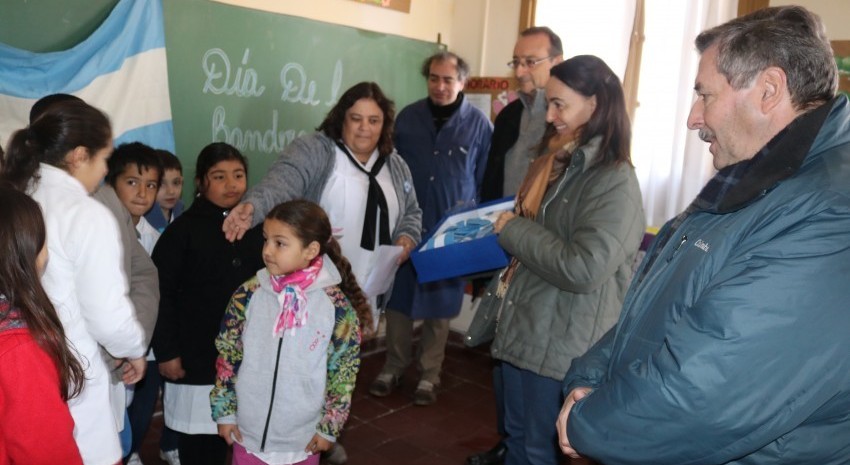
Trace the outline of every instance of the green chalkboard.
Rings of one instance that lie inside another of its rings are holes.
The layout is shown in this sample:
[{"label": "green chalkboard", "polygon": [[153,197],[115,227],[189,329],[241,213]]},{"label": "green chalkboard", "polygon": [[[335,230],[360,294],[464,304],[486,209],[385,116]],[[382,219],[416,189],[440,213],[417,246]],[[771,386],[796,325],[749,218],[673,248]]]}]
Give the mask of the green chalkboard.
[{"label": "green chalkboard", "polygon": [[97,29],[110,13],[119,0],[40,0],[32,1],[10,0],[0,0],[0,43],[24,50],[40,53],[65,50],[71,48],[81,42]]},{"label": "green chalkboard", "polygon": [[201,0],[163,0],[169,82],[177,153],[184,166],[184,175],[189,181],[194,175],[194,159],[203,146],[214,141],[225,141],[239,148],[249,158],[249,185],[257,182],[280,151],[297,136],[311,132],[319,125],[330,108],[347,88],[360,81],[376,81],[396,104],[396,110],[426,95],[426,82],[419,72],[423,60],[439,48],[436,44],[283,15],[264,12]]}]

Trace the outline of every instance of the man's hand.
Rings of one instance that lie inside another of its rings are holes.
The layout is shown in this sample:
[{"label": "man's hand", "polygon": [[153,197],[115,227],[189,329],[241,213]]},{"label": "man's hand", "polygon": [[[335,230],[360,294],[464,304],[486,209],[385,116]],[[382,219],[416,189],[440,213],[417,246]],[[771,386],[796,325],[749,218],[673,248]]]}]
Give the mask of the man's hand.
[{"label": "man's hand", "polygon": [[411,252],[416,245],[410,237],[402,235],[396,240],[395,245],[403,247],[403,251],[397,260],[397,264],[401,265],[408,260]]},{"label": "man's hand", "polygon": [[329,450],[333,444],[327,440],[322,437],[317,433],[313,437],[305,449],[305,453],[306,452],[310,454],[315,454],[323,452]]},{"label": "man's hand", "polygon": [[228,241],[232,242],[241,239],[251,226],[254,208],[251,203],[242,203],[231,209],[223,223],[222,229]]},{"label": "man's hand", "polygon": [[159,370],[161,375],[167,379],[175,381],[185,377],[185,371],[182,366],[182,359],[178,357],[167,361],[159,363]]},{"label": "man's hand", "polygon": [[593,390],[588,387],[579,387],[572,390],[566,398],[556,423],[558,433],[559,445],[564,454],[572,458],[580,458],[580,455],[572,447],[567,436],[567,423],[571,410],[577,401],[583,398]]},{"label": "man's hand", "polygon": [[497,234],[501,233],[506,224],[517,216],[513,211],[507,211],[500,214],[500,215],[494,224],[494,232]]},{"label": "man's hand", "polygon": [[218,435],[224,439],[228,445],[232,445],[234,441],[240,443],[242,442],[242,438],[240,430],[236,424],[218,424],[217,427],[218,431]]}]

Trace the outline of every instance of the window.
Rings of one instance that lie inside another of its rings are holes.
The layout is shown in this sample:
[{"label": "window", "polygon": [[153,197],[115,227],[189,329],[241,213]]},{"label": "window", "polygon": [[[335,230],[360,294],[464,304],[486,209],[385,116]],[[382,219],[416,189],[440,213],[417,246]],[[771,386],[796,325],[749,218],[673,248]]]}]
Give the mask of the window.
[{"label": "window", "polygon": [[[736,16],[737,0],[645,0],[645,23],[638,92],[638,106],[633,119],[632,157],[641,186],[648,225],[659,226],[686,208],[714,172],[706,144],[699,140],[694,131],[687,130],[686,121],[693,98],[693,85],[699,58],[692,42],[699,32]],[[569,2],[562,0],[537,0],[535,24],[548,26],[562,37],[566,58],[580,54],[598,55],[621,77],[625,71],[636,0],[598,0],[594,2]]]}]

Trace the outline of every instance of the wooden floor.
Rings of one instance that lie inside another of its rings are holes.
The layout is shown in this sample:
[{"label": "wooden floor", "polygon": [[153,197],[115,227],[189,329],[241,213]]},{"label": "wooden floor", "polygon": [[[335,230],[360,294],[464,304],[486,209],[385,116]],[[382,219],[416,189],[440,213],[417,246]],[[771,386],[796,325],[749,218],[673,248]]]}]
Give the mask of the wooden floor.
[{"label": "wooden floor", "polygon": [[[368,395],[368,385],[383,367],[384,353],[373,343],[364,347],[361,368],[353,398],[351,414],[340,442],[346,449],[350,465],[463,465],[467,456],[490,448],[498,441],[491,372],[491,360],[487,349],[467,349],[459,343],[460,338],[454,334],[447,348],[437,403],[426,407],[413,406],[413,394],[418,378],[413,367],[406,373],[401,387],[388,397],[379,399]],[[158,413],[146,438],[141,453],[142,461],[147,465],[160,465],[165,463],[158,457],[158,440],[162,427],[162,415]],[[587,464],[583,461],[573,461],[572,465]]]}]

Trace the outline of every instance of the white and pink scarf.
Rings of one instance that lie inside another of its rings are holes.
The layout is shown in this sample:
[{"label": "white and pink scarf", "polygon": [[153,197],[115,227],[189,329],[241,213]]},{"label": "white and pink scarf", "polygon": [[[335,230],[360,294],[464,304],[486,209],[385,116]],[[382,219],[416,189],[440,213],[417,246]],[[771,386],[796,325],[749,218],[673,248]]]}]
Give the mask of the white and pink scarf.
[{"label": "white and pink scarf", "polygon": [[308,315],[305,291],[315,280],[322,268],[323,262],[322,256],[317,256],[307,267],[289,274],[280,276],[270,276],[271,284],[281,308],[274,327],[274,337],[282,337],[286,330],[293,330],[304,325],[307,321]]}]

